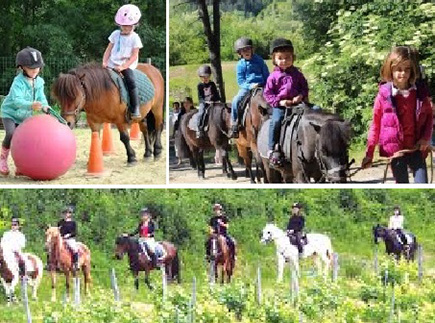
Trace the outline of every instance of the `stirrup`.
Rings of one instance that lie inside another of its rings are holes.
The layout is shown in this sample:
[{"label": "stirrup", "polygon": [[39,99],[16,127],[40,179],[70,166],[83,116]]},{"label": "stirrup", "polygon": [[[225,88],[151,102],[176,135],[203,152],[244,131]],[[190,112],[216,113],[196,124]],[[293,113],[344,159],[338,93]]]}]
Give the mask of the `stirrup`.
[{"label": "stirrup", "polygon": [[281,167],[283,164],[283,157],[281,152],[274,150],[273,150],[268,157],[269,157],[269,161],[272,166],[275,167]]}]

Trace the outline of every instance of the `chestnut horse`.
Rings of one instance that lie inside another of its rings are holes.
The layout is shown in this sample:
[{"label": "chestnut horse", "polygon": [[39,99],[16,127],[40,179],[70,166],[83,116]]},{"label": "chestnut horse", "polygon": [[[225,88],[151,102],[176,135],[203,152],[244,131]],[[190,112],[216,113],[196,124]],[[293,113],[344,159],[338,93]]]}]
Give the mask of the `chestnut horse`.
[{"label": "chestnut horse", "polygon": [[[19,281],[20,276],[19,273],[19,267],[18,260],[14,252],[3,250],[0,246],[0,281],[1,281],[7,296],[7,305],[9,306],[11,302],[16,301],[14,293],[15,288]],[[43,274],[43,265],[41,259],[35,255],[30,253],[23,253],[24,261],[26,265],[26,275],[30,286],[32,286],[32,298],[37,300],[37,290],[40,284]]]},{"label": "chestnut horse", "polygon": [[[142,251],[142,248],[139,244],[138,240],[127,235],[122,235],[117,237],[115,243],[115,257],[119,260],[123,259],[124,254],[128,254],[130,269],[134,276],[134,284],[137,291],[139,287],[139,271],[145,271],[145,282],[149,289],[152,289],[149,279],[149,274],[151,270],[156,269],[152,264],[152,263]],[[165,250],[166,254],[162,261],[165,270],[166,276],[172,281],[176,279],[179,284],[181,280],[180,273],[178,252],[176,247],[171,243],[166,241],[162,241],[161,244]]]},{"label": "chestnut horse", "polygon": [[[76,278],[76,273],[73,268],[72,254],[68,248],[63,238],[62,238],[58,227],[51,227],[46,230],[46,240],[45,244],[48,254],[49,268],[52,285],[52,301],[56,301],[56,269],[58,268],[65,275],[66,281],[66,293],[68,299],[70,292],[70,276],[72,275]],[[89,289],[91,282],[91,276],[90,272],[91,266],[91,254],[89,248],[82,243],[78,242],[79,258],[78,263],[78,267],[81,268],[84,276],[84,290],[87,295],[89,295]]]},{"label": "chestnut horse", "polygon": [[[137,161],[135,153],[130,144],[130,139],[128,129],[129,124],[126,119],[127,104],[120,99],[120,92],[111,77],[109,70],[95,64],[87,64],[71,70],[66,74],[61,74],[53,85],[52,91],[54,96],[61,106],[61,113],[71,128],[75,127],[80,111],[85,110],[88,124],[92,132],[99,131],[103,123],[110,123],[115,124],[120,133],[120,139],[125,146],[127,153],[127,162],[131,165]],[[162,151],[161,136],[163,125],[164,81],[159,69],[149,64],[139,64],[137,69],[146,74],[154,86],[154,97],[139,108],[143,119],[138,123],[145,139],[145,150],[144,157],[151,157],[152,153],[155,157],[159,157]]]},{"label": "chestnut horse", "polygon": [[256,182],[252,170],[252,157],[255,161],[257,182],[260,183],[262,175],[264,178],[264,182],[267,183],[268,181],[266,177],[261,157],[258,150],[257,143],[257,137],[265,115],[267,116],[267,109],[268,105],[263,96],[263,88],[257,88],[252,91],[252,95],[249,102],[246,107],[246,118],[243,127],[239,132],[239,137],[236,141],[236,145],[238,150],[239,155],[244,161],[246,176],[250,178],[252,184]]},{"label": "chestnut horse", "polygon": [[208,130],[203,138],[196,138],[196,132],[189,127],[192,123],[196,123],[194,117],[198,110],[191,111],[183,115],[180,121],[180,129],[176,142],[180,153],[184,151],[186,147],[190,148],[188,154],[192,167],[197,168],[199,178],[205,178],[204,150],[214,149],[222,151],[222,167],[223,173],[234,180],[236,180],[237,176],[234,171],[229,158],[230,145],[228,132],[230,128],[230,112],[225,104],[217,102],[211,102],[208,108]]},{"label": "chestnut horse", "polygon": [[235,265],[235,257],[228,245],[226,239],[223,235],[213,233],[210,236],[208,241],[210,249],[210,260],[212,260],[213,272],[215,276],[215,280],[218,281],[218,266],[221,265],[221,282],[223,285],[225,278],[225,274],[227,278],[227,283],[230,283],[233,272]]}]

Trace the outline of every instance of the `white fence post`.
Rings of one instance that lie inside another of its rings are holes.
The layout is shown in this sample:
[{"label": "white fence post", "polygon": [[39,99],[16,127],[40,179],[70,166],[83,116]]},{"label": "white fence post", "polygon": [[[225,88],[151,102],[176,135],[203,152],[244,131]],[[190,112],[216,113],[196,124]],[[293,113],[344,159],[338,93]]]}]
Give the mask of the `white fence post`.
[{"label": "white fence post", "polygon": [[161,267],[162,281],[162,299],[164,303],[166,299],[167,289],[167,283],[165,267],[163,266]]},{"label": "white fence post", "polygon": [[291,294],[292,302],[294,305],[298,297],[299,291],[299,284],[298,277],[295,270],[293,268],[291,271]]},{"label": "white fence post", "polygon": [[78,277],[74,277],[74,301],[76,306],[80,305],[80,278]]},{"label": "white fence post", "polygon": [[27,319],[27,323],[32,323],[32,319],[30,309],[28,300],[27,287],[27,279],[28,278],[24,277],[22,279],[22,291],[23,303],[25,310]]},{"label": "white fence post", "polygon": [[257,269],[257,285],[256,283],[257,287],[257,303],[260,305],[262,302],[262,294],[261,277],[261,269],[259,266]]},{"label": "white fence post", "polygon": [[111,278],[111,283],[114,294],[114,298],[117,303],[120,299],[119,289],[118,287],[116,275],[115,270],[113,267],[111,270],[110,280]]},{"label": "white fence post", "polygon": [[376,276],[378,273],[378,246],[379,245],[375,244],[374,255],[374,269]]},{"label": "white fence post", "polygon": [[214,259],[210,261],[209,276],[209,283],[213,285],[214,283],[215,285],[215,261]]},{"label": "white fence post", "polygon": [[418,276],[419,282],[421,282],[423,277],[423,247],[420,245],[419,244],[417,249],[418,259]]},{"label": "white fence post", "polygon": [[338,265],[338,255],[337,253],[333,253],[333,266],[332,281],[335,282],[337,281],[338,275]]}]

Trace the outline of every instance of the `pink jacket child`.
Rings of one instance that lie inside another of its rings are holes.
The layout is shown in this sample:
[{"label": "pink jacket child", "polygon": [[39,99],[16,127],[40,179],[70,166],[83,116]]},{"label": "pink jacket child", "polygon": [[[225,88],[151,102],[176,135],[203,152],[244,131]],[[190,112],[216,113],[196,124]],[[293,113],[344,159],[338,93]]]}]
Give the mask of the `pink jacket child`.
[{"label": "pink jacket child", "polygon": [[[392,49],[381,68],[381,77],[385,83],[381,84],[374,104],[373,117],[368,135],[366,155],[362,162],[362,168],[369,167],[372,163],[375,147],[379,143],[379,155],[386,157],[394,157],[390,163],[396,183],[409,183],[408,174],[408,167],[413,171],[415,183],[427,183],[427,172],[425,160],[427,156],[432,133],[433,121],[433,115],[429,93],[426,84],[419,78],[418,51],[408,46],[399,46]],[[402,156],[394,156],[397,152],[407,149],[416,151],[406,153]]]}]

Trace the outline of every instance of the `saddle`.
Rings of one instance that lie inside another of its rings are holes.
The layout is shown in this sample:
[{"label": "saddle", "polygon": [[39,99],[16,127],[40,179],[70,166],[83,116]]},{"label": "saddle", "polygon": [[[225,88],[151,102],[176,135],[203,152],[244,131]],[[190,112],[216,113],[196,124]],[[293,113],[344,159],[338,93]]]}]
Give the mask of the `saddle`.
[{"label": "saddle", "polygon": [[191,118],[188,123],[188,128],[196,132],[199,130],[198,125],[202,128],[204,132],[207,132],[209,126],[208,125],[208,121],[210,112],[209,111],[212,104],[205,103],[204,108],[204,112],[200,121],[200,123],[198,122],[199,114],[200,113],[195,113]]},{"label": "saddle", "polygon": [[253,89],[252,89],[248,92],[245,95],[240,101],[237,106],[237,118],[239,125],[239,129],[244,129],[246,124],[246,119],[248,112],[248,107],[252,98],[259,93],[263,91],[263,87],[257,87]]},{"label": "saddle", "polygon": [[[288,235],[290,242],[291,245],[293,245],[297,246],[297,238],[295,234],[293,233],[292,233]],[[307,236],[306,233],[302,233],[301,242],[303,246],[308,244]]]},{"label": "saddle", "polygon": [[[154,86],[151,81],[146,74],[139,70],[135,68],[134,73],[136,84],[138,90],[139,100],[141,105],[149,101],[154,97],[155,91]],[[119,90],[120,96],[120,102],[125,102],[129,108],[130,106],[130,100],[128,92],[128,88],[124,81],[122,74],[115,71],[109,68],[110,75],[113,81]]]}]

